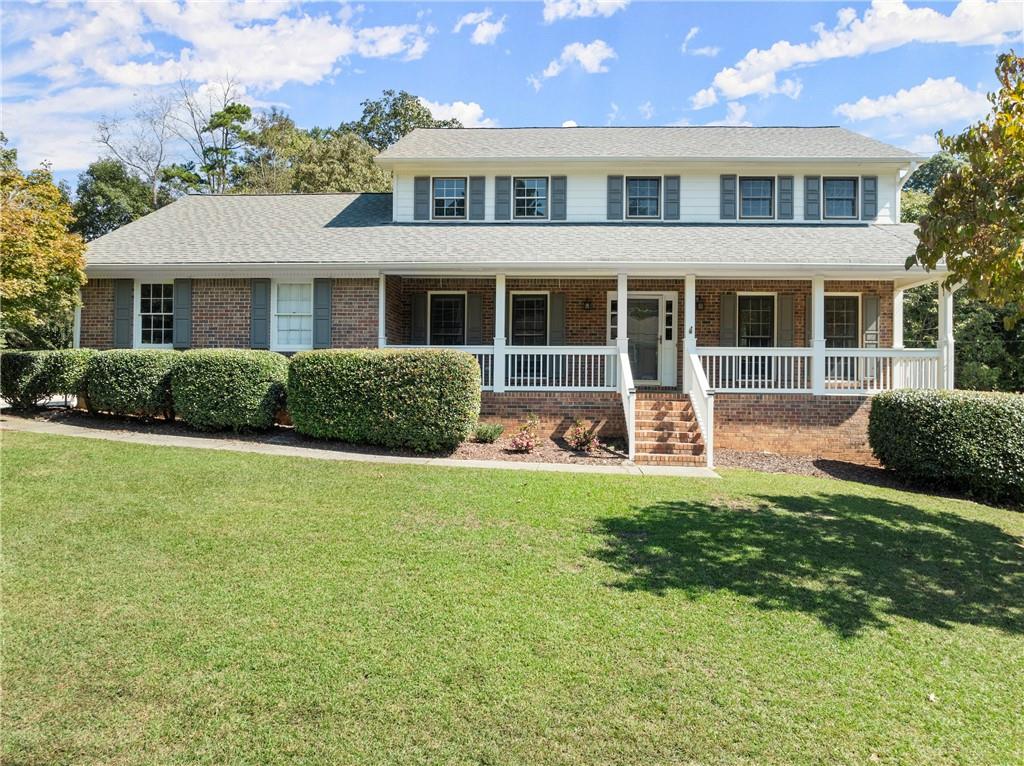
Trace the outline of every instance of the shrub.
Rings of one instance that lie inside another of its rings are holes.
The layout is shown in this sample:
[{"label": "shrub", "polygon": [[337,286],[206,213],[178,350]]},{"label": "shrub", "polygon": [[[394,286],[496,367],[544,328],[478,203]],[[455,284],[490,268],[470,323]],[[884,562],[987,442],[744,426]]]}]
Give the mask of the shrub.
[{"label": "shrub", "polygon": [[877,395],[872,402],[868,431],[871,447],[882,464],[907,480],[949,487],[983,498],[998,501],[1024,502],[1024,396],[964,391],[894,391]]},{"label": "shrub", "polygon": [[452,350],[319,350],[299,353],[293,357],[289,367],[288,386],[289,413],[297,431],[315,437],[425,451],[453,448],[468,437],[477,421],[480,404],[480,381],[479,366],[470,354]]},{"label": "shrub", "polygon": [[175,414],[191,426],[203,430],[232,429],[236,431],[265,429],[273,425],[277,412],[283,407],[288,373],[288,359],[278,353],[258,350],[206,349],[188,351],[180,355],[171,375],[171,390]]},{"label": "shrub", "polygon": [[90,411],[101,411],[121,415],[138,415],[146,417],[161,415],[169,419],[174,419],[170,382],[172,370],[181,353],[168,350],[126,349],[101,352],[92,357],[88,364],[86,388]]},{"label": "shrub", "polygon": [[589,453],[599,448],[600,444],[595,432],[592,428],[588,428],[581,419],[576,419],[573,426],[566,433],[565,439],[572,450],[579,452],[584,452]]},{"label": "shrub", "polygon": [[481,422],[475,427],[474,436],[475,441],[482,443],[494,443],[501,436],[504,431],[504,425],[496,423],[485,423]]},{"label": "shrub", "polygon": [[29,409],[50,398],[60,395],[76,395],[84,391],[88,359],[97,352],[83,349],[62,349],[58,350],[23,351],[4,351],[0,360],[0,394],[16,408]]},{"label": "shrub", "polygon": [[538,442],[537,429],[539,422],[536,416],[531,415],[519,429],[511,438],[509,442],[510,451],[524,453],[531,453],[536,447]]}]

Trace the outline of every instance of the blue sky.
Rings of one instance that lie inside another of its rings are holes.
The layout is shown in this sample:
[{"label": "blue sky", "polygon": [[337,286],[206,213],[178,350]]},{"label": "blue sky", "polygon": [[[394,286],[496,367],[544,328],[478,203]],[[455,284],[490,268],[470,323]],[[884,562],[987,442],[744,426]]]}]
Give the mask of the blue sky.
[{"label": "blue sky", "polygon": [[250,104],[281,106],[302,126],[331,125],[359,116],[359,102],[389,88],[406,89],[424,98],[437,116],[458,116],[466,125],[662,125],[667,124],[842,125],[918,151],[929,152],[935,129],[957,130],[986,112],[985,92],[995,88],[993,69],[997,52],[1024,45],[1024,0],[997,0],[923,4],[889,0],[872,4],[804,3],[664,3],[621,0],[551,0],[509,3],[366,3],[355,5],[289,2],[118,5],[112,3],[71,5],[5,2],[2,20],[3,128],[27,167],[48,159],[60,177],[71,178],[101,152],[94,141],[96,120],[102,115],[129,115],[137,102],[185,80],[192,89],[230,73]]}]

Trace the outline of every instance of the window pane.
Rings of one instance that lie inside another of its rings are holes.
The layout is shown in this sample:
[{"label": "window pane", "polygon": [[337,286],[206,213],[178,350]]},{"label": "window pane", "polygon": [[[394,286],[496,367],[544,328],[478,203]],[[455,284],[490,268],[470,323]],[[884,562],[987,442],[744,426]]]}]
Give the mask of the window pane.
[{"label": "window pane", "polygon": [[433,204],[435,218],[461,218],[466,216],[466,180],[461,178],[434,179]]},{"label": "window pane", "polygon": [[738,342],[740,347],[770,347],[774,345],[774,296],[738,296]]},{"label": "window pane", "polygon": [[773,202],[774,180],[767,178],[741,178],[739,183],[740,197],[740,216],[744,218],[773,218]]},{"label": "window pane", "polygon": [[547,214],[547,178],[515,178],[514,183],[514,215],[518,218],[544,218]]},{"label": "window pane", "polygon": [[832,218],[854,218],[857,213],[856,201],[857,195],[857,179],[825,179],[823,186],[825,206],[825,217]]},{"label": "window pane", "polygon": [[511,333],[511,345],[532,345],[541,346],[547,344],[547,295],[513,295],[512,300]]},{"label": "window pane", "polygon": [[312,314],[312,286],[307,284],[280,284],[277,288],[277,314]]},{"label": "window pane", "polygon": [[437,345],[465,345],[465,296],[460,294],[433,294],[430,299],[430,343]]},{"label": "window pane", "polygon": [[658,217],[660,200],[660,179],[652,178],[629,178],[626,182],[627,206],[627,217]]},{"label": "window pane", "polygon": [[173,341],[173,284],[155,283],[141,283],[140,288],[140,296],[139,307],[141,332],[140,341],[142,345],[170,345]]}]

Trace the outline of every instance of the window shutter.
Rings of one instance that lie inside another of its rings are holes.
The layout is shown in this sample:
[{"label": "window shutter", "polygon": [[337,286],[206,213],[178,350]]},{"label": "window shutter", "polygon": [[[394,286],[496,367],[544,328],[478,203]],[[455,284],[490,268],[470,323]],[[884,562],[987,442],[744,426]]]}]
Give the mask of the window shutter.
[{"label": "window shutter", "polygon": [[331,348],[332,280],[328,278],[319,278],[313,280],[313,348]]},{"label": "window shutter", "polygon": [[173,283],[173,348],[178,349],[186,349],[192,346],[192,279],[184,279],[175,279]]},{"label": "window shutter", "polygon": [[483,303],[481,294],[469,292],[466,298],[466,341],[467,345],[479,345],[484,342],[483,333]]},{"label": "window shutter", "polygon": [[861,220],[876,220],[878,215],[878,180],[876,176],[866,176],[862,178]]},{"label": "window shutter", "polygon": [[665,176],[664,181],[664,203],[663,207],[664,213],[664,220],[680,220],[680,189],[681,181],[680,176]]},{"label": "window shutter", "polygon": [[862,320],[863,348],[878,348],[880,344],[880,301],[878,295],[863,295],[861,300],[863,316]]},{"label": "window shutter", "polygon": [[813,298],[809,294],[805,300],[805,346],[811,347],[813,342]]},{"label": "window shutter", "polygon": [[424,292],[417,292],[410,295],[410,343],[421,345],[428,343],[427,320],[427,303],[428,295]]},{"label": "window shutter", "polygon": [[733,292],[726,292],[721,295],[720,302],[720,340],[719,345],[725,347],[735,347],[737,344],[737,330],[736,326],[737,310],[737,295]]},{"label": "window shutter", "polygon": [[792,347],[795,345],[794,320],[794,299],[792,295],[783,294],[778,296],[778,322],[777,331],[778,345],[781,347]]},{"label": "window shutter", "polygon": [[737,175],[720,175],[720,220],[735,220],[737,217]]},{"label": "window shutter", "polygon": [[820,176],[805,176],[804,179],[805,188],[804,193],[804,220],[820,220],[821,215],[820,208]]},{"label": "window shutter", "polygon": [[414,182],[414,220],[430,220],[430,177],[415,177]]},{"label": "window shutter", "polygon": [[114,279],[114,286],[113,344],[115,348],[131,348],[134,313],[133,300],[133,292],[134,284],[132,279]]},{"label": "window shutter", "polygon": [[271,287],[269,279],[252,279],[251,284],[251,313],[250,336],[250,347],[256,349],[270,349],[270,299]]},{"label": "window shutter", "polygon": [[499,176],[495,178],[495,211],[494,216],[495,220],[504,221],[511,220],[511,176]]},{"label": "window shutter", "polygon": [[552,293],[549,297],[548,305],[550,314],[549,319],[549,334],[548,343],[553,346],[565,345],[566,341],[566,295],[563,293]]},{"label": "window shutter", "polygon": [[486,178],[482,176],[469,177],[469,203],[468,216],[469,220],[485,220],[485,200]]},{"label": "window shutter", "polygon": [[567,176],[551,176],[551,190],[550,219],[554,221],[563,221],[567,220]]},{"label": "window shutter", "polygon": [[623,220],[623,189],[624,177],[620,175],[607,177],[607,209],[606,220]]},{"label": "window shutter", "polygon": [[783,220],[792,220],[794,217],[794,176],[780,176],[778,179],[779,190],[778,209],[778,219]]}]

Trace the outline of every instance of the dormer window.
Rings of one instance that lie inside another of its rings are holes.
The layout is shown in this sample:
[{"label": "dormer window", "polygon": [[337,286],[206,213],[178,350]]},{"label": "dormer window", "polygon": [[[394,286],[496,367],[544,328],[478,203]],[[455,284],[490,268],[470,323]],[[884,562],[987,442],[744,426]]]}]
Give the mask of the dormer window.
[{"label": "dormer window", "polygon": [[514,181],[514,217],[518,219],[543,219],[547,217],[548,201],[548,179],[544,177],[526,178],[516,177]]},{"label": "dormer window", "polygon": [[433,218],[438,219],[464,219],[466,215],[466,189],[467,183],[465,178],[434,178],[433,183]]},{"label": "dormer window", "polygon": [[750,177],[739,178],[740,212],[740,219],[770,219],[774,217],[774,179],[769,177],[758,178]]},{"label": "dormer window", "polygon": [[660,200],[660,178],[636,178],[632,177],[626,179],[627,208],[626,213],[626,218],[658,218],[660,214],[659,204]]},{"label": "dormer window", "polygon": [[824,198],[824,218],[829,219],[852,219],[857,217],[857,178],[825,178],[823,182]]}]

